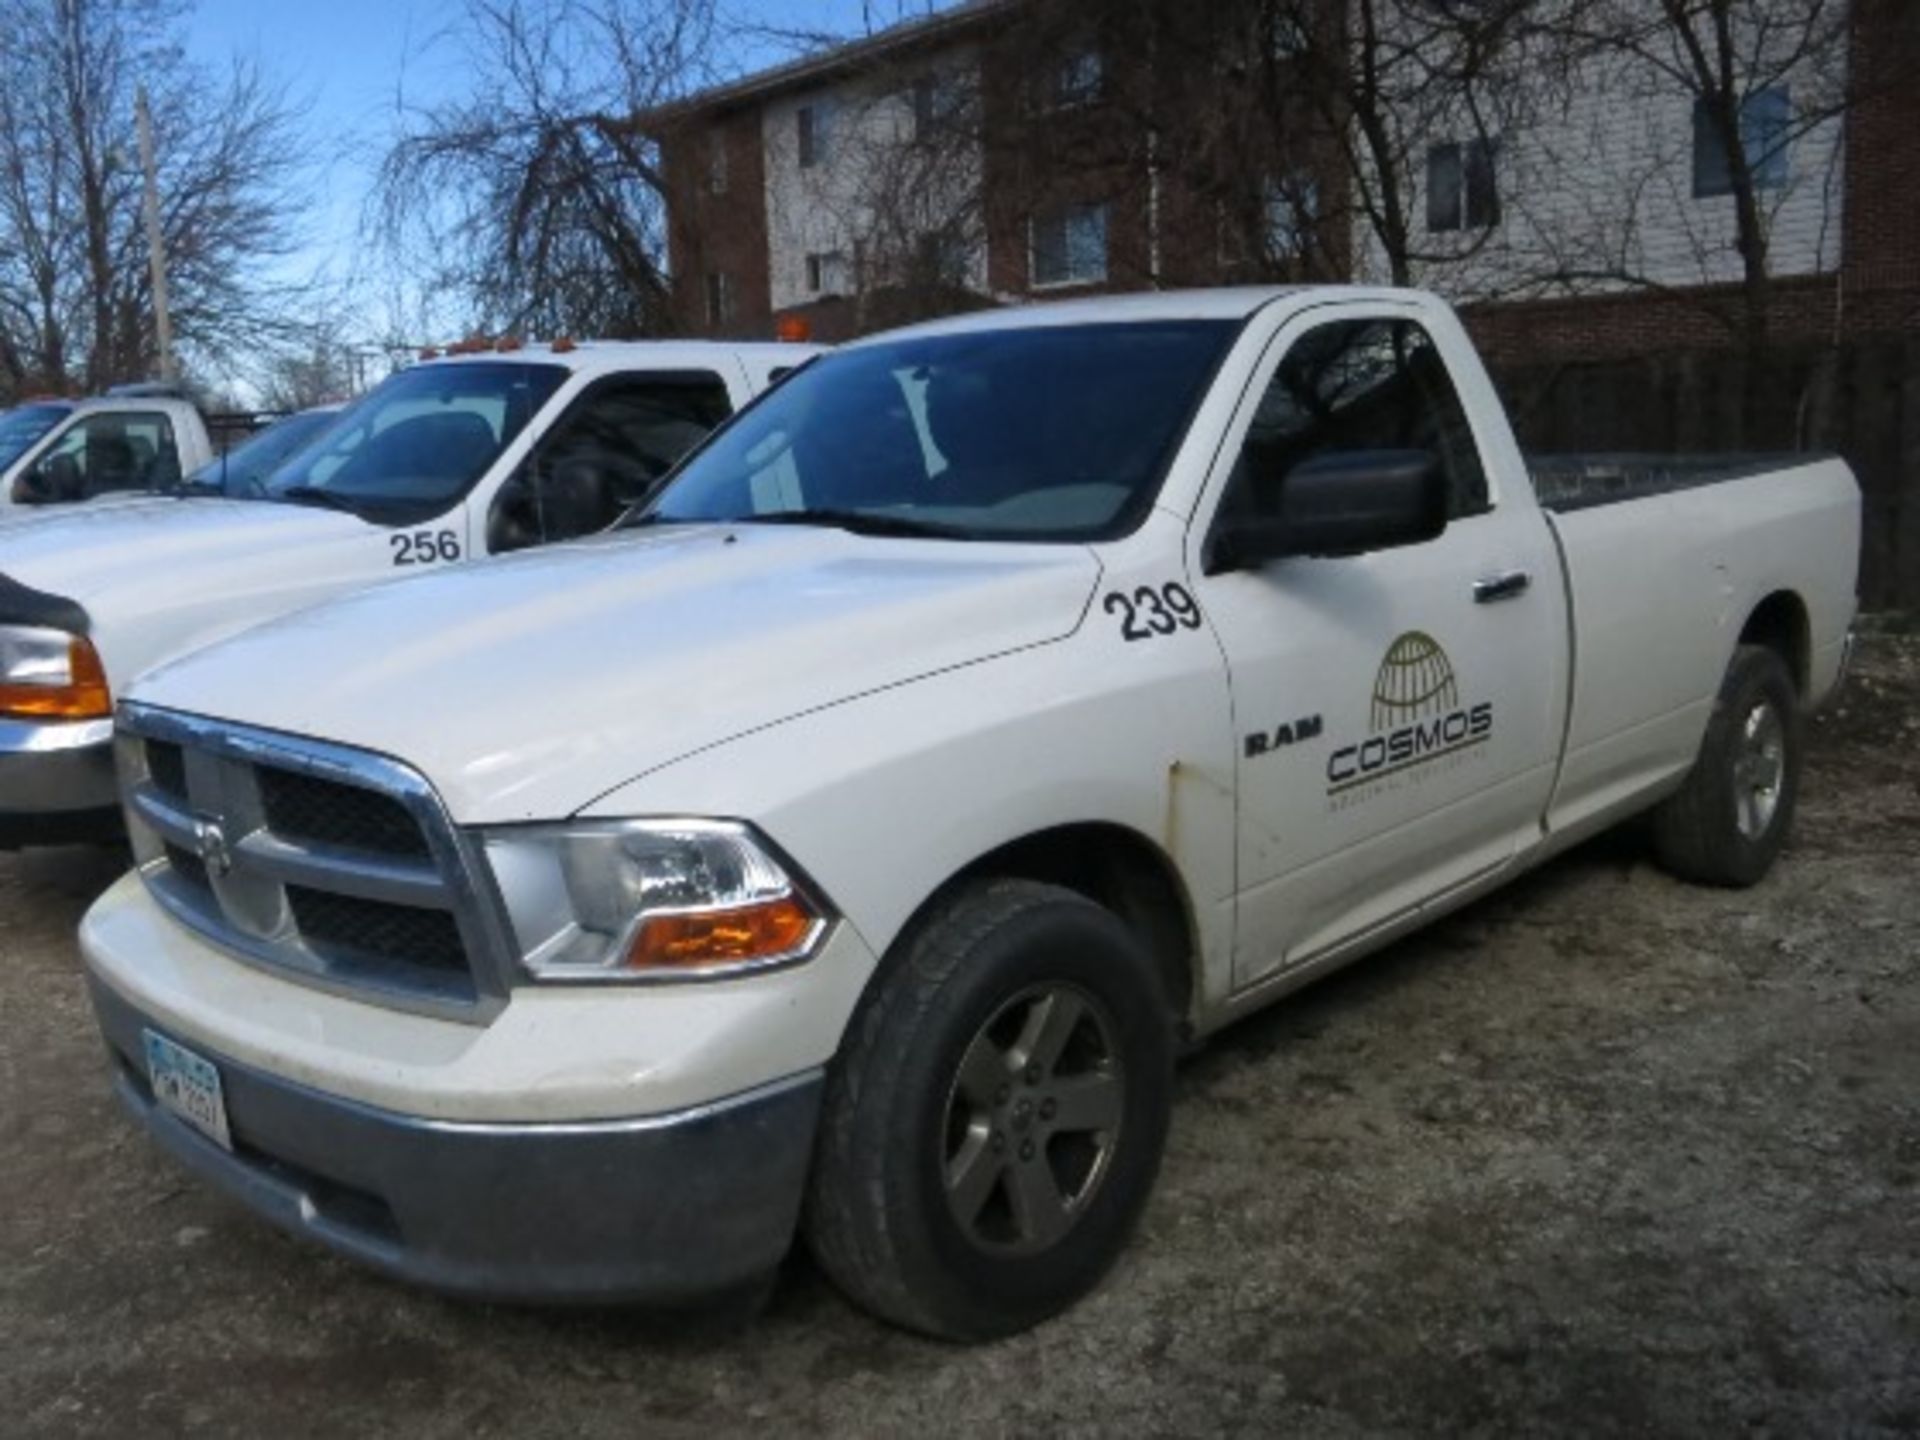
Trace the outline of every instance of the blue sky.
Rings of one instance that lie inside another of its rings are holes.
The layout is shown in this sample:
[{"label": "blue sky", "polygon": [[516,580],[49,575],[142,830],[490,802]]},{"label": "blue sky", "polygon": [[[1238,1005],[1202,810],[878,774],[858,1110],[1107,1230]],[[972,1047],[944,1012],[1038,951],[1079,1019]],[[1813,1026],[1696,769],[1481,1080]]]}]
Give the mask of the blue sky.
[{"label": "blue sky", "polygon": [[[393,133],[399,96],[417,106],[460,91],[463,82],[460,47],[453,33],[463,14],[462,0],[329,0],[297,5],[281,0],[199,0],[188,21],[187,44],[194,61],[218,71],[236,54],[255,60],[307,107],[312,150],[305,158],[312,198],[305,222],[310,239],[290,268],[298,279],[316,275],[341,284],[353,278],[360,209],[383,143]],[[739,24],[858,34],[868,11],[885,20],[930,7],[924,0],[745,0],[723,0],[726,18]],[[727,61],[734,69],[750,69],[786,56],[768,44],[744,44]]]}]

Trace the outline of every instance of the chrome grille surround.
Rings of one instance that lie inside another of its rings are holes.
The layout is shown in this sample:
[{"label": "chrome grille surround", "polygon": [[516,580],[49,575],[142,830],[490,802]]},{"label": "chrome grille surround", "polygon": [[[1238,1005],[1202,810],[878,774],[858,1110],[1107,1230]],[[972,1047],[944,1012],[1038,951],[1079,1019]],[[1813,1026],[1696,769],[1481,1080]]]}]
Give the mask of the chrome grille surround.
[{"label": "chrome grille surround", "polygon": [[[503,1007],[514,975],[515,951],[501,901],[479,844],[454,824],[425,776],[398,760],[341,745],[125,702],[117,712],[116,749],[122,795],[136,862],[149,893],[176,919],[233,955],[290,980],[386,1006],[479,1025]],[[261,792],[261,771],[284,772],[399,804],[420,830],[425,853],[407,856],[292,837],[274,831]],[[461,967],[317,943],[301,933],[288,894],[290,886],[339,898],[451,915],[465,958]],[[178,748],[186,794],[156,781],[148,765],[148,742]]]}]

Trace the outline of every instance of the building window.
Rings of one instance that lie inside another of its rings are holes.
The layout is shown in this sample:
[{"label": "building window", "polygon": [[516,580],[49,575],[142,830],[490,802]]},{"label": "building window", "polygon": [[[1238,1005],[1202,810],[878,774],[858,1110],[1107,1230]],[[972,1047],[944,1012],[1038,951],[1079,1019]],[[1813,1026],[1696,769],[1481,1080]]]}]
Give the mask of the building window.
[{"label": "building window", "polygon": [[915,248],[916,279],[921,283],[942,287],[966,288],[971,267],[971,250],[964,235],[945,229],[921,234],[917,237]]},{"label": "building window", "polygon": [[1500,224],[1501,210],[1497,180],[1498,144],[1490,138],[1461,143],[1449,143],[1430,147],[1427,160],[1427,229],[1433,233],[1487,228]]},{"label": "building window", "polygon": [[[1788,152],[1792,115],[1790,96],[1785,88],[1773,87],[1753,92],[1742,100],[1739,110],[1740,144],[1756,190],[1779,189],[1788,182]],[[1733,194],[1734,182],[1726,147],[1721,140],[1720,129],[1708,100],[1699,99],[1693,109],[1693,194],[1697,199]]]},{"label": "building window", "polygon": [[966,115],[969,91],[964,77],[956,73],[924,73],[913,82],[909,97],[912,119],[912,134],[915,142],[939,138],[943,130],[949,129]]},{"label": "building window", "polygon": [[796,122],[799,166],[803,169],[813,168],[828,157],[830,137],[830,118],[825,106],[816,104],[800,107],[796,114]]},{"label": "building window", "polygon": [[1101,282],[1107,278],[1107,209],[1105,205],[1067,207],[1032,219],[1030,236],[1032,285],[1036,288]]},{"label": "building window", "polygon": [[1289,62],[1311,50],[1312,40],[1304,21],[1297,15],[1271,14],[1266,17],[1268,54],[1274,61]]},{"label": "building window", "polygon": [[844,259],[841,252],[809,252],[805,257],[805,274],[806,290],[815,295],[825,292],[838,294],[846,291]]},{"label": "building window", "polygon": [[941,116],[940,83],[934,75],[924,75],[915,80],[912,91],[913,138],[918,142],[930,139]]},{"label": "building window", "polygon": [[1310,177],[1294,176],[1281,179],[1269,178],[1263,187],[1262,202],[1263,239],[1267,257],[1276,260],[1291,260],[1304,257],[1310,250],[1314,224],[1319,214],[1318,187]]},{"label": "building window", "polygon": [[733,298],[730,277],[723,272],[710,272],[706,278],[707,319],[710,327],[723,327],[731,323],[733,316]]},{"label": "building window", "polygon": [[1092,103],[1100,99],[1104,88],[1104,68],[1103,57],[1098,49],[1088,46],[1069,53],[1055,70],[1053,78],[1053,103],[1058,108],[1068,108]]},{"label": "building window", "polygon": [[708,133],[707,173],[708,189],[712,195],[722,195],[727,192],[729,184],[728,157],[724,132],[717,128]]}]

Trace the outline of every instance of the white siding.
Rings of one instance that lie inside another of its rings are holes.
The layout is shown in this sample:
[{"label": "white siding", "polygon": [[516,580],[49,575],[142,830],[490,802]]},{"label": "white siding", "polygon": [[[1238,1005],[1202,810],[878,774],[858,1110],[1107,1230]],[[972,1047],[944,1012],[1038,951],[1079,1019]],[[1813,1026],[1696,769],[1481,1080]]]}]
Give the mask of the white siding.
[{"label": "white siding", "polygon": [[[1471,138],[1465,123],[1455,135],[1434,134],[1407,145],[1414,246],[1438,257],[1416,267],[1415,283],[1431,286],[1458,300],[1616,290],[1641,285],[1680,287],[1739,280],[1734,197],[1696,198],[1693,193],[1693,97],[1679,82],[1644,63],[1614,58],[1588,64],[1555,90],[1510,106],[1511,127],[1500,135],[1499,182],[1502,222],[1491,230],[1435,234],[1426,231],[1426,142]],[[1769,230],[1769,269],[1777,277],[1831,272],[1840,262],[1843,124],[1831,118],[1801,133],[1803,111],[1797,103],[1784,186],[1759,192]],[[1357,235],[1356,273],[1367,280],[1385,278],[1385,261],[1372,235],[1362,228]],[[1797,102],[1818,89],[1819,81],[1810,75]]]},{"label": "white siding", "polygon": [[[771,302],[778,311],[829,295],[869,291],[888,282],[891,262],[921,234],[943,230],[962,232],[965,283],[975,291],[987,288],[986,253],[978,216],[983,165],[977,140],[948,139],[935,154],[914,145],[913,81],[920,72],[904,70],[889,83],[848,82],[774,100],[763,111]],[[967,97],[976,92],[977,58],[971,50],[958,50],[937,62],[945,93]],[[825,118],[822,153],[813,167],[800,166],[798,114],[809,105]],[[808,255],[829,256],[820,292],[808,287]]]}]

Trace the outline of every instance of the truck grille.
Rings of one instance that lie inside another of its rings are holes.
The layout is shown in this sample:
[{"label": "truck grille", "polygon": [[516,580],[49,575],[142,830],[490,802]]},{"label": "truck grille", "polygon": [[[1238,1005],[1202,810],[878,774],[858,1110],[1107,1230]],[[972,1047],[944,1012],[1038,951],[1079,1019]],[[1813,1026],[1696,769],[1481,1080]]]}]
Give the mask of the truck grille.
[{"label": "truck grille", "polygon": [[399,856],[426,857],[428,850],[422,830],[403,804],[387,796],[292,771],[263,768],[257,772],[267,823],[277,833],[287,838]]},{"label": "truck grille", "polygon": [[453,826],[430,786],[416,771],[383,756],[128,704],[118,715],[122,781],[136,859],[151,893],[175,916],[232,952],[306,982],[399,1006],[482,1020],[503,1002],[510,963],[506,927],[476,847]]},{"label": "truck grille", "polygon": [[378,962],[399,962],[454,974],[465,971],[467,962],[463,943],[455,919],[446,912],[330,893],[290,884],[286,892],[297,928],[310,946]]}]

